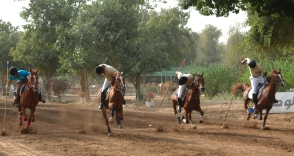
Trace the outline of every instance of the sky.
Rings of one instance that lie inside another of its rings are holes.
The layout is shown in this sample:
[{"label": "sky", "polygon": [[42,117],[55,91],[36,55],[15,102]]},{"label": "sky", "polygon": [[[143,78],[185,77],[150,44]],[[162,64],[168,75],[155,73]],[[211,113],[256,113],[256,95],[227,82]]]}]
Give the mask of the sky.
[{"label": "sky", "polygon": [[[210,24],[216,27],[222,31],[222,35],[219,40],[221,42],[226,42],[228,37],[228,34],[230,27],[234,26],[238,23],[243,23],[247,18],[246,12],[241,12],[238,14],[232,14],[228,17],[203,16],[196,11],[197,10],[190,9],[190,18],[186,26],[192,29],[192,31],[199,33],[204,29],[206,25]],[[18,14],[22,11],[22,7],[28,7],[29,0],[20,1],[14,0],[1,0],[0,4],[0,19],[1,19],[6,22],[10,22],[13,26],[19,26],[21,29],[21,26],[25,24],[25,21]],[[161,6],[167,8],[177,5],[177,4],[176,0],[170,0],[165,4]],[[241,31],[247,31],[248,29],[249,28],[245,28]]]}]

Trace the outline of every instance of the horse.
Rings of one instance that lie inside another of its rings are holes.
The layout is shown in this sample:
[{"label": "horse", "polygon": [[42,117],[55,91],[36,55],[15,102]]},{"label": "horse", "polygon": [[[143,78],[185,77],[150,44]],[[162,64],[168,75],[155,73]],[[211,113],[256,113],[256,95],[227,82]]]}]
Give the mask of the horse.
[{"label": "horse", "polygon": [[[113,74],[113,78],[110,84],[111,84],[110,89],[108,95],[108,99],[104,101],[105,105],[102,109],[102,114],[105,120],[105,125],[106,123],[108,135],[111,135],[111,130],[109,126],[109,122],[111,123],[113,122],[114,112],[117,124],[119,128],[123,128],[122,127],[121,121],[123,120],[123,103],[125,91],[125,81],[123,76],[123,72],[117,72]],[[110,111],[110,116],[112,116],[108,119],[107,120],[106,109],[109,109]]]},{"label": "horse", "polygon": [[[38,106],[39,99],[38,90],[39,92],[38,85],[38,70],[33,70],[31,69],[29,70],[30,74],[27,78],[27,81],[20,91],[20,108],[18,108],[19,116],[19,123],[20,127],[22,124],[22,120],[27,121],[26,128],[27,128],[30,126],[31,122],[35,122],[35,118],[34,114],[37,104]],[[29,108],[30,110],[30,114],[28,119],[26,113],[26,112],[26,108]]]},{"label": "horse", "polygon": [[[190,120],[193,130],[197,128],[195,127],[194,122],[193,123],[191,114],[193,110],[200,112],[201,116],[200,120],[200,124],[204,122],[204,113],[201,108],[200,105],[200,98],[201,94],[205,89],[203,74],[204,73],[201,74],[194,74],[194,78],[195,77],[191,84],[188,86],[187,87],[186,91],[184,91],[182,99],[183,103],[183,107],[185,111],[185,116],[182,117],[184,123],[188,124]],[[181,118],[178,114],[177,110],[176,109],[178,97],[177,95],[178,89],[176,89],[173,93],[171,99],[173,105],[174,113],[177,119],[179,125],[180,123],[181,125]]]},{"label": "horse", "polygon": [[[268,114],[272,107],[274,103],[275,99],[275,95],[277,88],[278,87],[282,87],[284,86],[284,82],[282,78],[281,69],[277,70],[275,69],[271,71],[271,76],[266,78],[268,84],[264,84],[266,85],[262,91],[260,91],[260,95],[258,98],[258,114],[254,114],[253,119],[257,118],[257,115],[259,115],[259,120],[263,120],[262,114],[262,110],[266,108],[264,119],[262,124],[261,129],[267,129],[265,126]],[[249,110],[248,109],[248,103],[252,100],[249,96],[251,95],[249,93],[252,87],[248,84],[246,84],[242,83],[244,84],[237,84],[232,87],[232,93],[236,93],[239,90],[243,91],[243,93],[244,107],[247,113],[247,120],[249,120],[251,115]]]}]

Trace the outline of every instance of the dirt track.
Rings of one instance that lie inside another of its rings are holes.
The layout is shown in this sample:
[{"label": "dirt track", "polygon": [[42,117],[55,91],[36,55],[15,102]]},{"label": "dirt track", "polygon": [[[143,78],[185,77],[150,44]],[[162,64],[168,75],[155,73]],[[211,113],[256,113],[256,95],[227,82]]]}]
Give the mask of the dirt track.
[{"label": "dirt track", "polygon": [[[108,136],[106,127],[101,112],[97,107],[98,104],[94,102],[83,104],[79,102],[67,104],[57,103],[38,104],[35,115],[37,120],[30,125],[34,132],[30,134],[21,134],[17,119],[18,114],[16,108],[12,107],[12,100],[8,98],[7,107],[7,112],[5,130],[7,136],[0,136],[0,156],[24,156],[28,155],[32,156],[53,156],[76,155],[83,156],[106,155],[197,155],[205,156],[209,155],[213,156],[220,155],[228,156],[233,155],[287,156],[294,155],[294,114],[270,114],[268,118],[267,125],[271,130],[260,130],[261,121],[255,120],[246,121],[245,114],[240,101],[234,101],[231,106],[227,119],[229,129],[222,129],[223,121],[226,115],[230,101],[201,101],[201,106],[205,113],[205,121],[201,125],[199,122],[200,116],[198,112],[193,112],[192,117],[198,129],[192,129],[190,124],[178,124],[171,108],[171,103],[165,100],[160,107],[147,108],[144,102],[126,101],[129,103],[124,106],[124,112],[123,129],[119,129],[114,122],[111,124],[112,136]],[[4,115],[5,98],[0,98],[0,122],[2,131]],[[162,99],[157,98],[156,103],[158,106]]]}]

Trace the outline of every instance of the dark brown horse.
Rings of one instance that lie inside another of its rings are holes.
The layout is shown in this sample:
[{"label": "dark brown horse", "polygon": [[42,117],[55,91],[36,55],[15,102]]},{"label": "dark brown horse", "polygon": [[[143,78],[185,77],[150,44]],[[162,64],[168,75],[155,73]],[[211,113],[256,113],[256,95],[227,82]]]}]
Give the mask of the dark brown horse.
[{"label": "dark brown horse", "polygon": [[[27,82],[23,90],[23,92],[21,88],[20,105],[22,107],[18,108],[19,114],[19,125],[22,125],[22,120],[27,121],[26,127],[28,128],[30,126],[31,122],[35,122],[35,118],[34,113],[39,101],[38,90],[38,70],[34,70],[30,69],[30,74],[27,78]],[[26,113],[26,112],[26,108],[29,108],[30,110],[30,114],[28,119]]]},{"label": "dark brown horse", "polygon": [[[265,126],[268,114],[272,107],[274,103],[275,99],[275,94],[278,86],[279,87],[283,87],[284,85],[284,83],[282,77],[281,70],[275,70],[275,68],[272,72],[270,77],[267,77],[267,82],[269,82],[262,91],[260,95],[260,97],[258,97],[258,106],[259,120],[262,120],[262,110],[265,109],[266,109],[266,114],[265,112],[264,120],[262,124],[262,129],[266,129]],[[239,90],[243,90],[244,107],[247,113],[247,120],[249,120],[251,115],[248,109],[248,104],[252,99],[249,98],[249,93],[251,89],[250,85],[248,84],[238,84],[233,86],[232,91],[234,93]],[[254,115],[254,120],[256,117],[256,115]]]},{"label": "dark brown horse", "polygon": [[[200,121],[200,123],[203,123],[204,119],[204,113],[201,108],[200,105],[200,101],[201,91],[202,93],[205,89],[203,74],[194,74],[195,77],[191,85],[186,87],[188,88],[186,90],[183,94],[184,96],[183,103],[183,107],[185,111],[185,116],[182,117],[184,123],[188,124],[190,120],[191,124],[191,125],[193,129],[196,129],[196,126],[195,126],[193,121],[192,120],[191,114],[193,110],[200,112],[201,116]],[[174,110],[174,114],[176,115],[179,125],[181,122],[181,118],[178,114],[177,109],[176,111],[177,103],[178,95],[177,97],[178,88],[173,94],[171,99],[172,99],[173,108]]]},{"label": "dark brown horse", "polygon": [[[106,123],[108,130],[108,135],[111,135],[111,130],[109,126],[109,122],[111,122],[112,124],[114,115],[115,113],[115,118],[118,126],[120,127],[118,128],[122,128],[122,126],[121,122],[123,119],[123,103],[125,91],[125,81],[123,76],[123,72],[117,72],[115,73],[114,73],[112,82],[111,83],[111,87],[108,94],[108,99],[103,103],[107,104],[102,109],[102,113]],[[108,120],[107,118],[106,109],[109,109],[110,111],[110,116],[111,116]]]}]

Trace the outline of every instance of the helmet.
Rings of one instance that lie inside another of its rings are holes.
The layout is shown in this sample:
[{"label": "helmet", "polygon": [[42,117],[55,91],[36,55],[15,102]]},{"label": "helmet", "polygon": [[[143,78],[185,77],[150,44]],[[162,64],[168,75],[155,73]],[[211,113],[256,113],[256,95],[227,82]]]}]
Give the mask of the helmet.
[{"label": "helmet", "polygon": [[248,64],[248,65],[250,68],[254,68],[256,65],[256,64],[255,60],[251,60]]},{"label": "helmet", "polygon": [[98,66],[95,68],[95,72],[99,75],[102,74],[103,70],[104,70],[103,66]]},{"label": "helmet", "polygon": [[10,75],[15,75],[17,73],[18,69],[15,67],[11,67],[9,70]]}]

